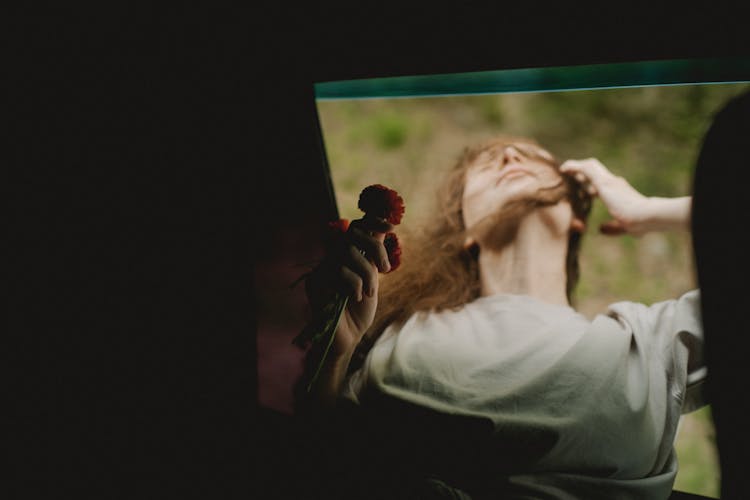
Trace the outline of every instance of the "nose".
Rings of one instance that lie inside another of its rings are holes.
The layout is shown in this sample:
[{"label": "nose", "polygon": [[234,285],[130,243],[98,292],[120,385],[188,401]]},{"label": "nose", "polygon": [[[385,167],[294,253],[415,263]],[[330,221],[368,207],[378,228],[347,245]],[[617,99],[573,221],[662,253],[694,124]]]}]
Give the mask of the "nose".
[{"label": "nose", "polygon": [[512,162],[516,163],[521,162],[522,156],[516,148],[512,146],[508,146],[503,149],[503,165],[507,165],[507,164]]}]

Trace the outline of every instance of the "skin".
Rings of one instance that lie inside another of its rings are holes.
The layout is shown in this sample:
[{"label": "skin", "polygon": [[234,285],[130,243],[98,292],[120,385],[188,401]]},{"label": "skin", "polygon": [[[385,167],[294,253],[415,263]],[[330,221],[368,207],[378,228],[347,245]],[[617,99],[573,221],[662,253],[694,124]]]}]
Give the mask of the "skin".
[{"label": "skin", "polygon": [[[598,159],[567,160],[557,170],[544,160],[551,158],[546,151],[520,143],[489,155],[481,155],[468,170],[465,180],[463,203],[464,222],[469,234],[465,245],[478,245],[481,292],[483,296],[501,293],[527,295],[551,303],[569,306],[565,291],[565,259],[570,231],[585,231],[585,223],[575,217],[569,202],[564,199],[553,205],[535,208],[518,219],[512,238],[499,244],[496,232],[505,229],[495,224],[496,231],[483,229],[482,224],[517,200],[539,196],[540,189],[557,184],[565,174],[573,176],[604,204],[612,218],[598,229],[606,235],[628,234],[639,236],[651,231],[689,230],[692,197],[668,198],[646,197],[633,188],[625,179],[614,175]],[[383,241],[385,233],[393,230],[393,226],[380,219],[360,219],[350,223],[349,244],[341,253],[326,260],[311,279],[312,296],[333,288],[349,294],[350,300],[340,322],[332,347],[315,388],[315,396],[324,408],[333,408],[355,348],[373,321],[377,305],[379,274],[390,269]]]},{"label": "skin", "polygon": [[[536,208],[521,218],[514,233],[499,244],[495,239],[496,231],[480,229],[483,222],[489,220],[496,226],[494,214],[503,214],[509,202],[537,197],[541,188],[557,186],[562,180],[562,174],[549,163],[523,152],[532,146],[523,148],[508,146],[492,155],[481,156],[467,171],[462,203],[465,226],[469,232],[466,245],[479,245],[479,268],[482,296],[504,293],[532,296],[551,303],[568,305],[565,288],[566,280],[565,260],[570,230],[581,231],[584,227],[584,222],[575,217],[569,202],[564,200],[552,206]],[[551,158],[547,152],[534,147],[536,155]]]}]

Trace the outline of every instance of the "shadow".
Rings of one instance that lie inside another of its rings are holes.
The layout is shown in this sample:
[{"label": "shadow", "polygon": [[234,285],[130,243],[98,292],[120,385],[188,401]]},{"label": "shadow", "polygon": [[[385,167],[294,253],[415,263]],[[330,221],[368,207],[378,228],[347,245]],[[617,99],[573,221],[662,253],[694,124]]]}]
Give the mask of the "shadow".
[{"label": "shadow", "polygon": [[721,498],[750,498],[750,484],[747,480],[746,461],[750,442],[743,396],[739,396],[734,388],[745,387],[748,381],[747,366],[747,302],[750,297],[750,262],[747,257],[750,246],[750,212],[747,183],[740,180],[746,178],[750,164],[747,151],[750,128],[750,92],[746,92],[730,101],[717,115],[705,137],[695,169],[692,229],[705,335],[705,353],[709,374],[707,381],[716,433],[722,479]]}]

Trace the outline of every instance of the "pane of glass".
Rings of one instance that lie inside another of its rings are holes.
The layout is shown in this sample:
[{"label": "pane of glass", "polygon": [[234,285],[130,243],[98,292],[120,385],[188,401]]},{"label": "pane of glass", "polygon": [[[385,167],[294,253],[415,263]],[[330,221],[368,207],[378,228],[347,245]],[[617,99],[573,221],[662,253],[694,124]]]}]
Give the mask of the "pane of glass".
[{"label": "pane of glass", "polygon": [[[636,67],[640,72],[628,73],[622,64],[611,68],[610,73],[583,68],[567,74],[546,70],[523,70],[507,80],[497,80],[499,73],[444,80],[439,77],[416,77],[316,85],[318,111],[338,209],[342,218],[355,219],[362,215],[356,206],[361,188],[377,183],[396,189],[404,198],[407,209],[399,231],[407,234],[430,220],[436,182],[454,163],[464,148],[500,134],[531,137],[561,159],[595,157],[646,196],[677,197],[691,194],[692,173],[702,138],[715,112],[730,98],[749,89],[750,84],[729,77],[747,76],[747,60],[741,65],[677,63]],[[621,299],[648,304],[674,298],[697,286],[692,261],[691,241],[688,233],[650,233],[640,238],[626,236],[614,238],[597,233],[596,228],[610,217],[600,201],[595,201],[581,251],[581,279],[575,294],[575,308],[590,319]],[[684,417],[676,443],[680,466],[675,489],[718,498],[720,478],[709,407]],[[731,78],[732,83],[676,84],[683,81],[713,81]],[[506,91],[523,87],[523,77],[533,77],[522,92]],[[578,86],[579,90],[551,91]],[[410,258],[405,246],[403,259]]]}]

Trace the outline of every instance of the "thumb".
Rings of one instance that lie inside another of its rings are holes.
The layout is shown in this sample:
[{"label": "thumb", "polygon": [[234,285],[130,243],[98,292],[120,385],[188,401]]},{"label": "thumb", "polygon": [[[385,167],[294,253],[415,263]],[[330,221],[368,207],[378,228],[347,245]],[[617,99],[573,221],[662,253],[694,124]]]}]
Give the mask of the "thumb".
[{"label": "thumb", "polygon": [[609,235],[618,235],[625,234],[626,230],[623,224],[616,220],[610,220],[600,225],[599,229],[602,234]]}]

